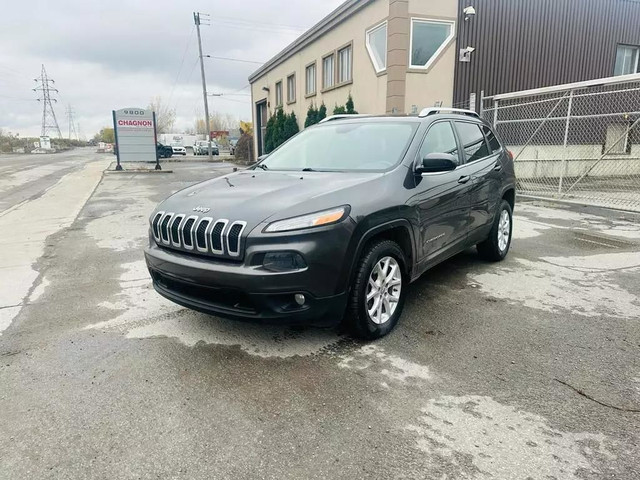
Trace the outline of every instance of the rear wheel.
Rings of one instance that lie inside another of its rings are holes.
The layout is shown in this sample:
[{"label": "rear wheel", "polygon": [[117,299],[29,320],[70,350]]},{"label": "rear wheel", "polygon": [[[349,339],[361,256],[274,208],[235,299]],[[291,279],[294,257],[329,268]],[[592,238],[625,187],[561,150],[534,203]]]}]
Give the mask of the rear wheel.
[{"label": "rear wheel", "polygon": [[354,334],[363,339],[376,339],[388,334],[395,326],[401,314],[406,296],[407,284],[404,272],[406,263],[403,251],[395,242],[388,240],[382,240],[373,244],[367,248],[360,259],[350,296],[348,311],[348,322]]},{"label": "rear wheel", "polygon": [[511,241],[513,224],[512,217],[512,210],[510,205],[506,200],[502,200],[501,204],[490,233],[487,239],[481,243],[477,245],[478,252],[484,258],[491,261],[500,261],[505,258],[509,250]]}]

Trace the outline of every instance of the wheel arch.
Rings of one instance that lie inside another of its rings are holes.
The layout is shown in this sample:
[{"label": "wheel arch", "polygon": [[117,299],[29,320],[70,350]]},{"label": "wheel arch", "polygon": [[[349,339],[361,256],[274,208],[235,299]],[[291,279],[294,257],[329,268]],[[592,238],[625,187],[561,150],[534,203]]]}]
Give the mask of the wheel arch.
[{"label": "wheel arch", "polygon": [[374,241],[382,239],[387,239],[396,242],[403,251],[406,260],[405,273],[411,279],[416,256],[416,244],[411,223],[406,219],[402,218],[383,223],[370,228],[360,235],[352,251],[351,260],[343,274],[343,278],[345,282],[345,290],[349,290],[356,272],[358,263],[362,254],[366,247]]}]

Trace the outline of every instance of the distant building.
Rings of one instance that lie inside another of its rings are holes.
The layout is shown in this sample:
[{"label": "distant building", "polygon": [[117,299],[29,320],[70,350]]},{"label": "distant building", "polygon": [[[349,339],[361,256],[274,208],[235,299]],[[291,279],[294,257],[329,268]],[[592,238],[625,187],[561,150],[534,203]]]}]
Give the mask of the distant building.
[{"label": "distant building", "polygon": [[355,107],[360,113],[414,113],[427,106],[459,106],[479,108],[481,92],[487,95],[638,72],[640,52],[640,0],[348,0],[250,76],[256,149],[262,155],[266,120],[278,107],[295,112],[302,128],[310,103],[325,104],[330,115],[335,105],[344,105],[349,94],[353,96]]}]

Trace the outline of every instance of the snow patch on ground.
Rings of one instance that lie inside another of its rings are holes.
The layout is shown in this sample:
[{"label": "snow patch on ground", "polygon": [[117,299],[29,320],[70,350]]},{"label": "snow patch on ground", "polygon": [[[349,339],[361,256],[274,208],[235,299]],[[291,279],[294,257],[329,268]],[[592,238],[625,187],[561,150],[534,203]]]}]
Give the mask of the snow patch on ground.
[{"label": "snow patch on ground", "polygon": [[[594,475],[602,472],[595,471],[591,459],[597,456],[612,459],[604,444],[606,436],[587,433],[568,433],[553,429],[543,417],[501,404],[489,397],[473,396],[447,396],[430,400],[416,423],[407,425],[405,429],[415,435],[417,449],[461,468],[459,461],[460,456],[470,457],[476,472],[473,478],[522,478],[523,471],[535,479],[558,478],[568,479],[582,478],[579,474],[588,472]],[[468,478],[468,471],[461,470],[458,478]]]}]

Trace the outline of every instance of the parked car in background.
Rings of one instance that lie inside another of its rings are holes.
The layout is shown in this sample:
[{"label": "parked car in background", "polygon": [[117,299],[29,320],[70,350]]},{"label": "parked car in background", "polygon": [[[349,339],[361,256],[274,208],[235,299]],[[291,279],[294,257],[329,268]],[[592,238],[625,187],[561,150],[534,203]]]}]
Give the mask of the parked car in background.
[{"label": "parked car in background", "polygon": [[181,155],[185,156],[186,154],[186,149],[183,145],[179,144],[172,144],[171,147],[174,155]]},{"label": "parked car in background", "polygon": [[475,245],[482,257],[495,262],[504,259],[510,248],[515,198],[515,175],[512,155],[497,138],[491,126],[471,110],[426,109],[415,117],[380,116],[327,119],[292,138],[250,169],[219,177],[184,189],[162,202],[150,217],[150,242],[144,253],[157,292],[176,303],[211,314],[233,318],[296,323],[337,323],[344,317],[357,336],[370,339],[389,334],[401,315],[409,284],[433,266]]},{"label": "parked car in background", "polygon": [[[203,141],[198,141],[194,144],[193,148],[194,152],[194,155],[208,155],[208,146],[209,142],[205,140],[201,140]],[[219,146],[215,141],[211,141],[212,155],[219,155]]]},{"label": "parked car in background", "polygon": [[160,143],[157,143],[157,154],[159,158],[171,158],[173,154],[173,150],[172,147],[164,145]]}]

